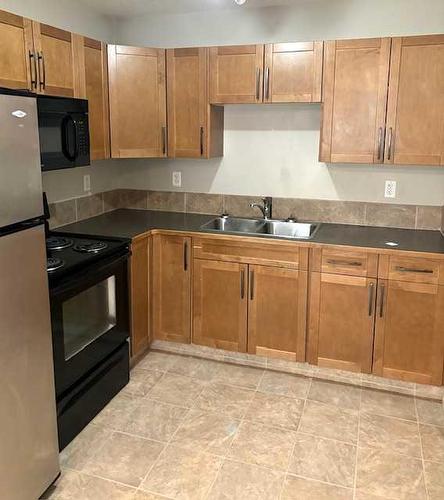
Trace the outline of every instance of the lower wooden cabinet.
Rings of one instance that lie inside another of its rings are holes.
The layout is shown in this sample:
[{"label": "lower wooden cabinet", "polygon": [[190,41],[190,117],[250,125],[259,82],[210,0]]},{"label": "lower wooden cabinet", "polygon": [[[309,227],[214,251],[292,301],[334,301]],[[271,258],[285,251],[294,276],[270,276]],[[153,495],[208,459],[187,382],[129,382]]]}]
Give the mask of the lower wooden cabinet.
[{"label": "lower wooden cabinet", "polygon": [[248,321],[248,353],[297,361],[305,362],[305,345],[307,290],[307,272],[294,269],[289,269],[269,266],[249,265]]},{"label": "lower wooden cabinet", "polygon": [[133,239],[131,246],[130,271],[130,315],[131,345],[131,357],[136,357],[148,348],[150,343],[150,330],[149,326],[150,306],[149,268],[151,243],[151,237],[147,235],[143,235]]},{"label": "lower wooden cabinet", "polygon": [[441,385],[443,381],[444,343],[444,286],[433,284],[396,281],[392,280],[380,280],[378,286],[378,296],[374,361],[374,373],[387,378],[393,378],[422,383]]},{"label": "lower wooden cabinet", "polygon": [[326,367],[365,373],[370,373],[372,369],[372,359],[375,303],[376,295],[376,279],[359,276],[353,276],[313,272],[311,276],[309,320],[309,337],[307,353],[308,361],[313,364]]},{"label": "lower wooden cabinet", "polygon": [[191,316],[191,271],[190,267],[191,261],[191,238],[178,235],[167,234],[158,234],[153,236],[153,257],[152,261],[153,291],[152,301],[153,311],[153,338],[157,339],[188,343],[190,342]]},{"label": "lower wooden cabinet", "polygon": [[230,262],[195,259],[193,269],[193,343],[233,351],[245,352],[247,344],[247,279],[248,265]]}]

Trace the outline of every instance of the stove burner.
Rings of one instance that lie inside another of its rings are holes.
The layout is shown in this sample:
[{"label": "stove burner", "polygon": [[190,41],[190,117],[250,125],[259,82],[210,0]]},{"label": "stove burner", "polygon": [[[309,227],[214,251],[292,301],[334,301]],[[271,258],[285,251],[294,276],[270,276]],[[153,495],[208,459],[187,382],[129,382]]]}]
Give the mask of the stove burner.
[{"label": "stove burner", "polygon": [[98,253],[104,250],[108,247],[107,243],[99,241],[95,241],[93,242],[86,242],[77,244],[72,248],[76,251],[84,253]]},{"label": "stove burner", "polygon": [[64,262],[62,259],[50,257],[51,258],[47,258],[47,270],[48,272],[52,272],[64,266]]},{"label": "stove burner", "polygon": [[60,250],[69,247],[74,243],[71,239],[61,236],[51,236],[46,239],[46,246],[48,250]]}]

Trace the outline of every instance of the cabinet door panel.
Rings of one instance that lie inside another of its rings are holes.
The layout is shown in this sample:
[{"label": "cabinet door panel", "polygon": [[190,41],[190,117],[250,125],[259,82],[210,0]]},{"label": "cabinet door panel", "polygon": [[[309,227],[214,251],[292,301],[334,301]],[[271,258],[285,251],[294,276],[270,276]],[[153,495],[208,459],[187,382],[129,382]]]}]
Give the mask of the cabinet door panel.
[{"label": "cabinet door panel", "polygon": [[248,353],[297,361],[305,361],[305,339],[306,317],[307,272],[284,268],[250,265],[249,270],[248,340]]},{"label": "cabinet door panel", "polygon": [[374,363],[373,372],[385,377],[430,384],[442,384],[444,355],[444,286],[430,284],[380,280],[378,287],[378,306],[376,328]]},{"label": "cabinet door panel", "polygon": [[166,132],[166,101],[165,78],[165,50],[159,49],[143,48],[109,45],[108,52],[110,100],[111,141],[112,157],[161,157],[166,156],[167,143]]},{"label": "cabinet door panel", "polygon": [[321,366],[359,372],[370,373],[372,365],[373,331],[374,325],[374,312],[376,293],[376,280],[363,277],[337,275],[321,273],[312,273],[309,311],[310,321],[309,325],[308,356],[309,362]]},{"label": "cabinet door panel", "polygon": [[444,83],[444,35],[425,36],[395,38],[392,42],[392,49],[388,106],[386,152],[386,163],[426,165],[444,165],[444,94],[443,89]]},{"label": "cabinet door panel", "polygon": [[321,86],[323,42],[301,42],[299,43],[286,43],[270,44],[265,46],[264,102],[321,102]]},{"label": "cabinet door panel", "polygon": [[212,347],[241,352],[246,352],[247,324],[247,265],[236,263],[195,259],[193,273],[193,343]]},{"label": "cabinet door panel", "polygon": [[390,38],[331,41],[325,43],[323,94],[323,111],[320,150],[320,161],[330,162],[375,163],[383,163],[383,133],[385,125],[385,117],[390,48]]},{"label": "cabinet door panel", "polygon": [[18,89],[26,89],[35,91],[37,83],[36,64],[33,46],[32,33],[32,24],[30,20],[19,16],[2,11],[0,11],[0,86]]},{"label": "cabinet door panel", "polygon": [[92,160],[105,159],[110,157],[109,132],[108,80],[107,57],[106,44],[84,37],[85,86],[86,96],[89,106],[89,118],[91,157]]},{"label": "cabinet door panel", "polygon": [[262,102],[263,65],[264,45],[244,45],[242,46],[236,46],[214,47],[210,48],[210,103],[249,103]]},{"label": "cabinet door panel", "polygon": [[190,262],[191,238],[171,235],[153,235],[153,264],[152,268],[153,278],[153,337],[157,339],[188,343],[190,342],[191,287]]},{"label": "cabinet door panel", "polygon": [[149,303],[150,299],[149,292],[149,271],[150,249],[150,237],[144,236],[133,240],[131,247],[132,254],[130,259],[131,311],[131,355],[136,356],[140,354],[149,347]]}]

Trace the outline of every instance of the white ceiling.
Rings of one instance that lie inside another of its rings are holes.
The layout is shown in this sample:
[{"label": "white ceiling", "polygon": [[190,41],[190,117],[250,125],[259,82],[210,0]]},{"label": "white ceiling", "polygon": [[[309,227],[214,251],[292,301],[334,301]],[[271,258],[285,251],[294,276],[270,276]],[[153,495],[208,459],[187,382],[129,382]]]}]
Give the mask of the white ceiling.
[{"label": "white ceiling", "polygon": [[119,17],[131,17],[146,14],[168,14],[194,12],[199,11],[236,8],[241,9],[259,7],[263,7],[289,5],[300,3],[311,0],[247,0],[243,6],[237,6],[234,0],[77,0],[85,5],[104,15]]}]

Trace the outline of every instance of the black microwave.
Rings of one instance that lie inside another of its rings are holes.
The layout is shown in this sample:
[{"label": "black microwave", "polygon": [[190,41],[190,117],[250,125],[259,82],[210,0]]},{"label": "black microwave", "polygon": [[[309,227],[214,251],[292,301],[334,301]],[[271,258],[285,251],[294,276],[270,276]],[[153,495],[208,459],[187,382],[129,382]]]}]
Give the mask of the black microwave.
[{"label": "black microwave", "polygon": [[41,163],[42,171],[46,171],[88,165],[90,164],[90,151],[88,109],[88,101],[83,99],[47,96],[38,96],[37,100]]}]

